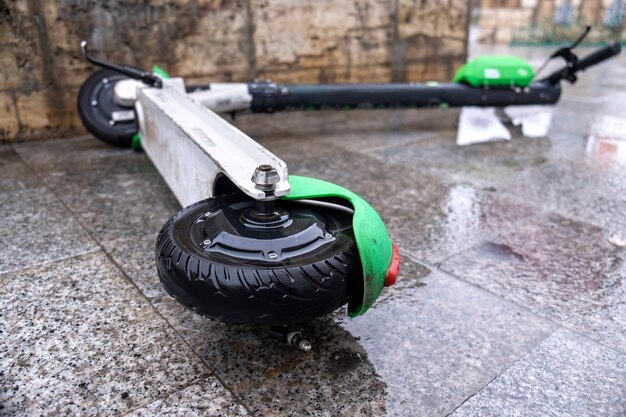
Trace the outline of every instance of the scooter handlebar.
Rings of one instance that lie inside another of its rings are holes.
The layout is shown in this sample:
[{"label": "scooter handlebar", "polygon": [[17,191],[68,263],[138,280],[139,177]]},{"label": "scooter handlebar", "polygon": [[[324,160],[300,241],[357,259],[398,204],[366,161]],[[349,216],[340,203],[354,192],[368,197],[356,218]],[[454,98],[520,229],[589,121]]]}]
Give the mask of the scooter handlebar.
[{"label": "scooter handlebar", "polygon": [[614,56],[619,54],[621,50],[621,46],[619,42],[615,42],[593,52],[585,57],[570,65],[563,67],[546,77],[545,80],[554,85],[564,79],[565,79],[573,83],[576,81],[576,72],[583,70],[600,63]]},{"label": "scooter handlebar", "polygon": [[577,66],[579,70],[583,70],[591,66],[595,65],[620,53],[621,49],[621,46],[619,42],[615,42],[611,44],[599,49],[588,55],[583,58],[579,61]]}]

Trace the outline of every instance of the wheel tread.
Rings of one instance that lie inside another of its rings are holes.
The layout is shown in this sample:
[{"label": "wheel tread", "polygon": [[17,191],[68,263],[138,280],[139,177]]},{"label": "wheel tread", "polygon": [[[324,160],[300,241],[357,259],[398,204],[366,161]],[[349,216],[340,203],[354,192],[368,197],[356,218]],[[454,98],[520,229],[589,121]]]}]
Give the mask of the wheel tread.
[{"label": "wheel tread", "polygon": [[275,268],[256,268],[251,266],[225,265],[200,258],[193,254],[186,253],[174,237],[174,224],[202,201],[182,210],[171,218],[163,227],[157,238],[155,252],[159,277],[167,292],[188,308],[194,307],[198,314],[228,322],[252,324],[286,324],[303,322],[331,312],[347,302],[351,279],[361,275],[360,264],[356,243],[352,242],[327,258],[305,265],[287,265]]}]

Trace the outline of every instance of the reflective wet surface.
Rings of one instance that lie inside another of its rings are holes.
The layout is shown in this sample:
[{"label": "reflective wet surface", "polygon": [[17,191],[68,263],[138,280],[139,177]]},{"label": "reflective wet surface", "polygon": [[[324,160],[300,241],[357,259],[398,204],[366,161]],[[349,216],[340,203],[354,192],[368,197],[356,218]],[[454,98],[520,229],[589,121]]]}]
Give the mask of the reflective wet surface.
[{"label": "reflective wet surface", "polygon": [[[113,148],[87,137],[0,147],[0,315],[0,414],[205,415],[315,415],[319,416],[492,415],[623,415],[626,411],[626,248],[626,172],[624,127],[626,120],[626,55],[582,74],[578,85],[565,87],[547,137],[528,139],[514,134],[510,141],[456,146],[457,110],[314,112],[239,117],[235,124],[285,160],[291,173],[328,179],[359,193],[379,211],[402,255],[399,279],[364,316],[349,320],[343,310],[302,327],[314,349],[305,354],[274,342],[264,329],[225,325],[199,317],[165,296],[156,276],[153,253],[157,230],[180,207],[144,154]],[[496,48],[495,52],[522,54],[538,67],[550,48]]]}]

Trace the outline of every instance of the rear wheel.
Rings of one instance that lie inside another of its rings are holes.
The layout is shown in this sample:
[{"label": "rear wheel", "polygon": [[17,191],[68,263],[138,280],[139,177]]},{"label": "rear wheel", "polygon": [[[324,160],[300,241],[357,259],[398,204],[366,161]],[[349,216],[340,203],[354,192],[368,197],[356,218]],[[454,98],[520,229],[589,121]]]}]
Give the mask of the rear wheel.
[{"label": "rear wheel", "polygon": [[115,102],[113,92],[116,82],[129,78],[112,70],[103,69],[94,73],[83,83],[78,94],[77,105],[80,118],[85,128],[97,138],[112,145],[123,147],[130,147],[134,135],[138,130],[133,107],[123,106]]},{"label": "rear wheel", "polygon": [[202,315],[230,323],[284,325],[305,322],[333,311],[346,303],[351,292],[357,288],[362,279],[361,265],[352,230],[351,214],[336,210],[305,205],[297,201],[289,202],[279,201],[271,216],[259,216],[254,201],[234,194],[205,200],[179,211],[162,229],[156,242],[156,259],[159,276],[166,291],[182,304]]}]

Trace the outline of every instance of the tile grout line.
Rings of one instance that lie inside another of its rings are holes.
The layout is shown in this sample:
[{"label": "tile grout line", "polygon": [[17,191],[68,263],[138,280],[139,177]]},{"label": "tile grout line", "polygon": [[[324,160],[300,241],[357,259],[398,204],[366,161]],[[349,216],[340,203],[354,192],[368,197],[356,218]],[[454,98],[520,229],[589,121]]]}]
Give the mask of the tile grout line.
[{"label": "tile grout line", "polygon": [[[453,414],[467,402],[474,397],[480,393],[488,386],[505,372],[518,362],[523,356],[519,358],[508,367],[499,374],[494,377],[478,390],[466,398],[457,406],[450,412],[444,415],[445,417],[449,417]],[[529,350],[524,356],[530,352]]]},{"label": "tile grout line", "polygon": [[[540,318],[547,320],[560,327],[567,328],[561,324],[534,312],[529,307],[507,299],[481,286],[456,275],[452,272],[441,268],[444,263],[450,260],[454,257],[472,249],[476,247],[487,239],[497,238],[505,233],[501,231],[488,233],[484,238],[478,239],[472,244],[447,256],[444,258],[433,263],[421,260],[409,251],[401,248],[400,252],[411,260],[429,269],[449,276],[483,291],[501,300],[511,303]],[[537,213],[519,220],[505,230],[511,232],[533,221],[538,220],[551,214],[555,214],[573,221],[578,221],[562,215],[549,208],[541,208]],[[516,203],[522,203],[514,198],[511,200]],[[595,225],[587,223],[592,226]]]},{"label": "tile grout line", "polygon": [[[71,255],[63,256],[55,259],[44,261],[35,265],[31,265],[24,268],[16,269],[12,269],[4,271],[0,271],[0,278],[4,275],[19,273],[23,271],[27,271],[45,266],[49,266],[58,262],[71,260],[72,259],[81,257],[99,252],[101,252],[101,248],[99,246],[94,248],[93,249]],[[89,237],[91,240],[92,238],[90,235]]]},{"label": "tile grout line", "polygon": [[[68,212],[77,222],[90,238],[94,240],[107,259],[108,259],[122,275],[139,293],[155,312],[180,339],[196,356],[211,374],[211,376],[215,377],[226,390],[232,395],[234,400],[243,407],[252,415],[254,415],[249,408],[216,373],[215,371],[182,336],[162,314],[158,310],[136,284],[106,250],[102,243],[89,231],[78,217],[53,190],[49,188],[34,168],[30,166],[14,148],[12,144],[9,144],[10,147],[24,164],[41,183]],[[169,395],[182,391],[180,389]],[[158,399],[166,399],[168,395]]]},{"label": "tile grout line", "polygon": [[[568,220],[594,227],[599,228],[607,232],[609,232],[606,225],[602,224],[594,219],[587,217],[572,216],[569,210],[565,209],[557,203],[544,206],[540,200],[530,201],[530,203],[534,205],[540,205],[541,207],[540,213],[544,214],[554,214]],[[514,184],[517,176],[511,175],[503,180],[498,186],[498,188],[507,188]],[[531,175],[540,171],[545,165],[523,167],[525,168],[519,174],[527,174]],[[520,204],[525,204],[529,202],[518,198],[517,194],[513,194],[507,196],[512,202]],[[557,158],[556,163],[564,163],[567,161]]]},{"label": "tile grout line", "polygon": [[464,283],[473,287],[478,290],[506,303],[517,307],[536,317],[553,325],[553,327],[545,336],[537,338],[533,344],[507,366],[500,371],[490,380],[483,385],[477,390],[466,398],[450,412],[444,415],[447,417],[451,416],[455,411],[473,397],[481,392],[496,379],[502,375],[548,339],[556,332],[564,328],[563,326],[533,312],[525,306],[521,306],[516,303],[501,297],[481,287],[466,281],[454,275],[440,269],[428,263],[418,260],[410,253],[405,251],[401,251],[402,255],[407,257],[412,261],[430,270],[447,276],[453,279]]},{"label": "tile grout line", "polygon": [[594,339],[576,329],[533,311],[527,306],[505,298],[491,291],[476,284],[466,280],[450,272],[441,269],[436,266],[424,261],[417,259],[414,255],[407,251],[401,250],[400,253],[408,258],[412,261],[430,270],[447,276],[468,285],[500,300],[513,305],[522,310],[534,316],[550,323],[556,327],[568,331],[577,335],[618,354],[626,356],[626,352],[622,351],[617,348],[607,345],[603,342]]},{"label": "tile grout line", "polygon": [[511,369],[522,360],[530,355],[536,349],[557,332],[563,329],[562,327],[557,327],[546,336],[537,341],[530,349],[523,353],[514,360],[507,366],[495,375],[491,380],[486,383],[476,391],[463,400],[463,401],[450,412],[445,415],[445,417],[449,417],[453,414],[460,408],[468,401],[485,390],[487,387],[497,379],[505,374],[509,370]]},{"label": "tile grout line", "polygon": [[437,273],[445,275],[472,287],[497,299],[504,302],[515,306],[532,315],[549,322],[557,326],[562,327],[561,325],[530,310],[527,306],[521,305],[513,301],[506,299],[495,293],[472,282],[463,279],[428,262],[420,260],[411,253],[407,251],[401,250],[400,253],[419,265]]},{"label": "tile grout line", "polygon": [[449,417],[460,408],[468,401],[485,390],[488,386],[525,358],[529,357],[531,353],[548,339],[554,335],[558,331],[562,329],[557,328],[547,336],[538,342],[530,349],[528,351],[521,355],[509,365],[477,391],[466,398],[461,404],[456,407],[449,413],[444,417]]},{"label": "tile grout line", "polygon": [[[576,329],[569,327],[569,326],[554,322],[560,327],[560,329],[571,333],[576,335],[581,338],[585,339],[593,344],[600,346],[605,349],[609,350],[618,355],[626,357],[626,351],[622,351],[617,348],[610,346],[606,345],[604,342],[592,339],[591,337],[585,334],[580,332]],[[553,320],[547,319],[551,321]],[[538,316],[541,317],[543,316]]]},{"label": "tile grout line", "polygon": [[[448,272],[438,267],[458,255],[475,247],[479,244],[488,239],[493,239],[502,235],[506,232],[512,232],[529,223],[534,220],[538,220],[552,212],[549,209],[545,211],[542,207],[538,212],[538,213],[525,217],[513,222],[510,227],[508,227],[504,230],[492,231],[488,233],[483,237],[478,239],[468,246],[451,254],[440,260],[434,262],[435,268],[443,272]],[[510,199],[514,203],[522,203],[514,199]]]},{"label": "tile grout line", "polygon": [[[425,136],[419,137],[397,145],[380,145],[374,146],[367,148],[358,149],[354,152],[368,156],[379,161],[381,161],[371,154],[374,153],[392,148],[394,149],[416,145],[420,144],[422,142],[436,138],[441,134],[441,131],[433,131],[429,133],[419,133]],[[401,131],[401,133],[411,132],[413,130],[407,129],[409,130]],[[403,163],[402,166],[408,168],[409,166],[405,163]],[[391,132],[381,132],[384,133],[396,133],[396,130]],[[413,171],[420,173],[418,170]]]},{"label": "tile grout line", "polygon": [[[211,378],[216,378],[215,375],[207,375],[207,376],[194,382],[192,382],[177,390],[166,396],[166,397],[154,399],[136,407],[121,415],[118,417],[124,417],[129,415],[135,412],[143,409],[159,401],[162,401],[197,384],[199,384]],[[240,402],[236,404],[243,407],[247,410]]]},{"label": "tile grout line", "polygon": [[482,392],[494,381],[516,365],[517,364],[524,359],[530,356],[531,353],[548,339],[553,336],[559,331],[565,331],[570,332],[590,342],[611,350],[615,353],[619,354],[624,355],[622,352],[617,352],[609,347],[605,346],[602,344],[593,340],[586,336],[577,332],[562,326],[556,329],[545,338],[538,343],[531,349],[517,359],[509,366],[505,369],[498,375],[491,380],[480,389],[471,395],[468,396],[460,405],[456,407],[449,413],[444,417],[449,417],[453,414],[460,408],[469,400]]},{"label": "tile grout line", "polygon": [[[626,355],[626,351],[622,351],[617,348],[607,345],[603,342],[592,338],[569,325],[558,322],[541,314],[536,313],[526,306],[505,298],[481,286],[466,280],[455,274],[439,267],[444,263],[463,252],[468,251],[480,244],[482,240],[478,240],[472,245],[432,264],[418,259],[413,254],[408,251],[400,251],[413,261],[427,268],[447,275],[460,281],[482,290],[500,299],[513,304],[525,310],[538,317],[548,321],[563,329],[567,330],[619,354]],[[566,220],[601,229],[603,232],[608,232],[605,227],[566,215],[553,208],[549,208],[541,207],[538,213],[525,218],[517,222],[511,227],[506,229],[506,231],[512,231],[528,223],[553,215],[558,216]],[[501,236],[504,232],[488,234],[487,238],[491,238]],[[513,196],[512,201],[518,203],[522,203]]]}]

